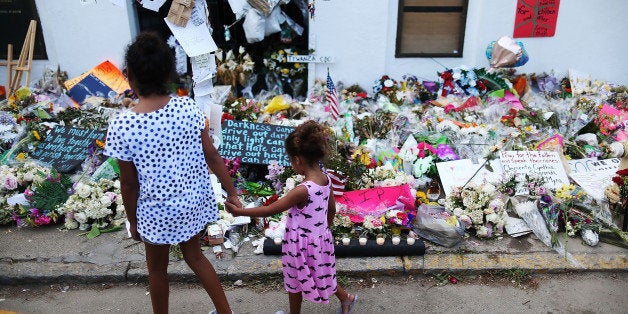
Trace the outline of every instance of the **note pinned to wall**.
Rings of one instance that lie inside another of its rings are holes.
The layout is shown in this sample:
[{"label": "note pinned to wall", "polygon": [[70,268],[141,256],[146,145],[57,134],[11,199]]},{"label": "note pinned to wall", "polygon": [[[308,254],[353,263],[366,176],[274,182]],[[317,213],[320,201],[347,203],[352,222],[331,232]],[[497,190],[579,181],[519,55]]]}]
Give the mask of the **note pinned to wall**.
[{"label": "note pinned to wall", "polygon": [[187,23],[184,27],[178,26],[173,23],[166,18],[163,19],[175,37],[184,49],[188,56],[192,57],[213,52],[217,50],[218,48],[210,34],[210,30],[206,15],[206,4],[202,0],[197,0],[192,10],[191,15]]}]

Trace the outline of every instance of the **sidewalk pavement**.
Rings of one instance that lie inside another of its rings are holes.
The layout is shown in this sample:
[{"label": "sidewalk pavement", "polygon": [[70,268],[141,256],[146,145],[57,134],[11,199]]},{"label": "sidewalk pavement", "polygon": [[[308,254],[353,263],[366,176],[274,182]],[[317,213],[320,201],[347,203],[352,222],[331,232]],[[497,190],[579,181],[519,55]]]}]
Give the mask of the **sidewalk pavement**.
[{"label": "sidewalk pavement", "polygon": [[[514,269],[521,269],[534,273],[585,271],[628,271],[628,249],[600,242],[595,248],[581,243],[580,238],[568,238],[567,250],[580,265],[575,266],[565,258],[546,246],[532,234],[515,238],[506,235],[502,239],[484,240],[470,237],[452,248],[447,248],[425,241],[426,249],[425,254],[417,256],[337,257],[337,270],[339,275],[360,276],[397,276],[446,272],[452,274],[469,274]],[[0,284],[17,285],[25,284],[130,282],[147,281],[147,271],[144,258],[144,245],[126,237],[126,232],[122,231],[102,234],[94,239],[88,239],[77,230],[61,231],[55,227],[24,228],[10,227],[0,227]],[[209,248],[205,253],[223,280],[244,280],[281,275],[281,256],[256,255],[250,242],[245,242],[235,257],[224,246],[225,258],[218,260]],[[196,281],[196,277],[183,260],[171,259],[169,271],[171,281],[187,282]]]}]

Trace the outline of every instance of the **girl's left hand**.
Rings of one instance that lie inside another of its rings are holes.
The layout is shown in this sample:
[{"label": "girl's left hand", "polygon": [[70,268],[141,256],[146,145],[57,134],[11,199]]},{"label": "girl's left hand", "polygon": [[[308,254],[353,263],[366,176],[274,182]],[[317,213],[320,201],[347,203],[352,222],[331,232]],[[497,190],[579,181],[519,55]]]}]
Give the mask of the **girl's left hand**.
[{"label": "girl's left hand", "polygon": [[230,203],[236,206],[237,207],[243,207],[237,195],[231,195],[229,196],[228,196],[226,201],[225,204]]},{"label": "girl's left hand", "polygon": [[229,201],[225,202],[225,209],[234,216],[237,216],[242,215],[241,210],[242,212],[242,208],[241,204],[237,205]]}]

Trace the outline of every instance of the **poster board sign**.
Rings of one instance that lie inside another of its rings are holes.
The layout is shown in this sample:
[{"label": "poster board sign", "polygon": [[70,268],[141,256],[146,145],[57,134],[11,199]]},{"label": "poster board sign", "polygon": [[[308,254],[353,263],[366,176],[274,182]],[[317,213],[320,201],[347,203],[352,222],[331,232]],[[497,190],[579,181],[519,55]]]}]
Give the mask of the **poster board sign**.
[{"label": "poster board sign", "polygon": [[583,158],[585,159],[567,160],[571,171],[570,173],[585,173],[595,171],[610,171],[614,173],[619,169],[619,165],[621,161],[619,158],[614,158],[599,160],[596,158]]},{"label": "poster board sign", "polygon": [[115,97],[117,93],[102,81],[93,74],[89,74],[80,81],[69,90],[68,91],[68,95],[77,103],[81,104],[89,97],[94,96],[98,97],[107,98]]},{"label": "poster board sign", "polygon": [[284,147],[285,139],[295,129],[291,127],[234,120],[225,120],[222,125],[222,143],[219,148],[220,155],[224,158],[233,159],[239,157],[243,163],[262,164],[269,164],[273,160],[277,160],[281,166],[289,166],[290,163]]},{"label": "poster board sign", "polygon": [[551,188],[558,188],[565,184],[569,184],[569,180],[558,153],[549,151],[500,151],[500,158],[505,176],[515,175],[521,184],[517,188],[516,194],[528,194],[527,188],[522,185],[525,180],[525,174],[535,178],[543,178],[545,181],[544,186]]},{"label": "poster board sign", "polygon": [[552,37],[555,33],[560,0],[518,0],[515,17],[515,23],[513,37],[515,38],[530,37]]},{"label": "poster board sign", "polygon": [[592,171],[572,173],[568,174],[586,193],[597,200],[603,200],[605,197],[604,190],[605,192],[606,187],[612,183],[612,178],[615,174],[616,171],[606,170],[592,170]]},{"label": "poster board sign", "polygon": [[30,157],[51,165],[55,169],[59,172],[66,173],[73,171],[78,166],[89,156],[89,147],[93,144],[95,140],[103,140],[105,137],[105,131],[101,131],[94,129],[86,129],[63,126],[58,125],[49,133],[43,142],[38,145],[36,149]]},{"label": "poster board sign", "polygon": [[411,192],[409,185],[405,184],[400,186],[380,187],[346,192],[336,198],[336,202],[346,205],[348,211],[340,213],[349,216],[353,222],[362,222],[365,215],[368,216],[378,217],[382,215],[391,207],[398,205],[398,200],[402,206],[398,209],[408,211],[416,214],[416,210],[414,204],[414,197]]},{"label": "poster board sign", "polygon": [[[501,162],[499,159],[490,160],[490,166],[493,170],[492,172],[483,165],[485,160],[483,159],[479,159],[477,164],[474,164],[471,159],[463,159],[436,163],[443,190],[446,196],[448,195],[453,187],[461,186],[471,179],[470,183],[481,184],[485,182],[496,183],[502,179],[503,174]],[[483,168],[478,171],[481,166]]]},{"label": "poster board sign", "polygon": [[71,90],[72,88],[86,77],[91,74],[109,87],[118,94],[122,93],[126,90],[131,89],[126,79],[121,71],[113,64],[109,61],[104,61],[95,67],[75,78],[68,80],[64,82],[66,89]]}]

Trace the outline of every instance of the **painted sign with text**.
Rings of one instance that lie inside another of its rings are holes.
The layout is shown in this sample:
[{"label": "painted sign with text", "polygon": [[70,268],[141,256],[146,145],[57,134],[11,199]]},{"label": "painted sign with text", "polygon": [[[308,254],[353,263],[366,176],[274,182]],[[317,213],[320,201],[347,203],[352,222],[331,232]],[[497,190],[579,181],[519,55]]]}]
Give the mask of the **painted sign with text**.
[{"label": "painted sign with text", "polygon": [[552,37],[555,33],[560,0],[518,0],[516,11],[515,23],[513,36],[514,38],[533,37]]},{"label": "painted sign with text", "polygon": [[283,166],[289,166],[290,164],[287,154],[285,152],[284,142],[287,137],[294,129],[293,127],[282,126],[260,123],[254,123],[245,121],[229,120],[225,120],[222,125],[222,139],[223,141],[218,150],[222,157],[230,159],[240,158],[242,163],[263,164],[270,164],[271,161],[276,160]]},{"label": "painted sign with text", "polygon": [[60,173],[67,173],[73,171],[78,166],[89,156],[89,147],[94,144],[95,140],[104,140],[105,136],[105,132],[94,129],[84,129],[58,125],[47,135],[44,141],[37,146],[31,157],[45,163],[49,164]]}]

